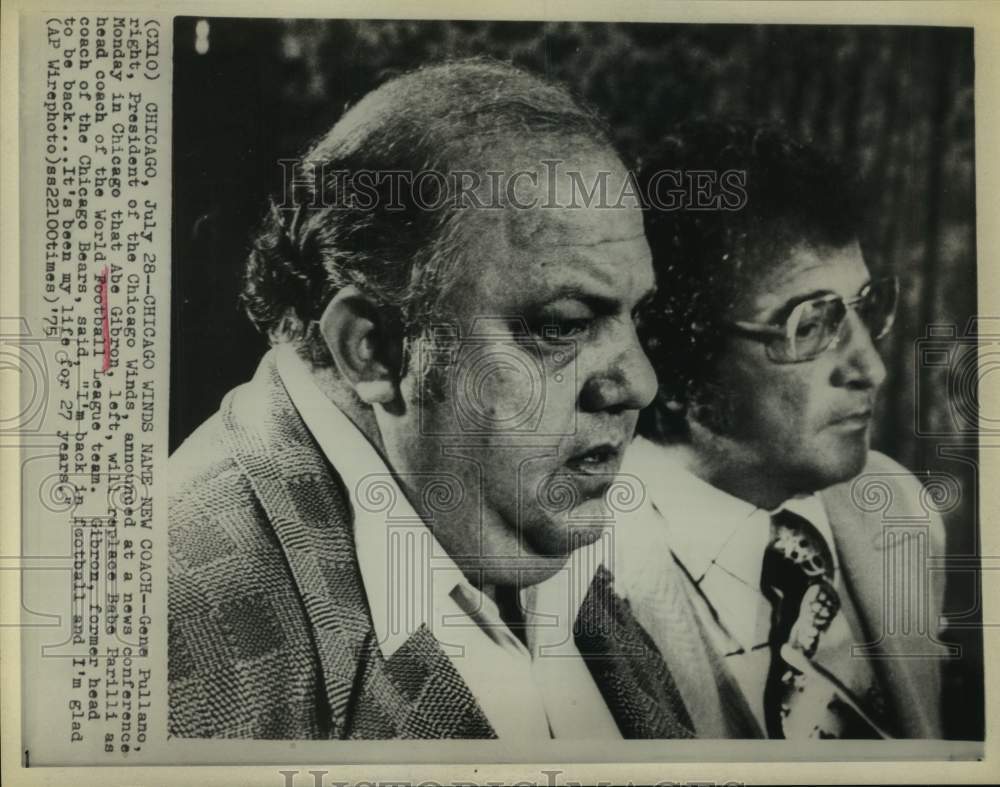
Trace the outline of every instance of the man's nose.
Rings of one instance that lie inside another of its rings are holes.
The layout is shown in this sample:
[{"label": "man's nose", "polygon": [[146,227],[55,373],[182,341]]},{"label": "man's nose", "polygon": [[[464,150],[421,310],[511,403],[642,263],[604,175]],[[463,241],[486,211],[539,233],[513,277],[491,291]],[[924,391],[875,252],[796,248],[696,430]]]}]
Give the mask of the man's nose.
[{"label": "man's nose", "polygon": [[841,343],[842,362],[834,369],[834,384],[846,387],[867,389],[880,387],[886,378],[886,369],[880,354],[871,337],[870,331],[858,314],[853,309],[849,309],[845,318],[846,324],[842,328],[846,335]]},{"label": "man's nose", "polygon": [[601,370],[590,377],[581,392],[581,404],[584,410],[593,411],[610,410],[639,410],[651,403],[657,391],[657,379],[653,368],[640,343],[634,328],[630,327],[625,347],[611,358],[610,362]]}]

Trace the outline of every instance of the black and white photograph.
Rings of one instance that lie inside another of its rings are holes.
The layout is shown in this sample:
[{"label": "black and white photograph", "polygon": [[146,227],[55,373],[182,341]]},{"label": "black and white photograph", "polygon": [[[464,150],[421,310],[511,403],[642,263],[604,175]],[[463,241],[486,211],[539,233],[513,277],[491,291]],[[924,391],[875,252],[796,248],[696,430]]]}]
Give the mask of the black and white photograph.
[{"label": "black and white photograph", "polygon": [[0,253],[0,692],[1,782],[14,785],[265,784],[275,787],[808,783],[980,783],[997,781],[995,676],[1000,582],[997,361],[1000,312],[993,251],[998,245],[1000,20],[985,2],[676,2],[447,4],[437,0],[110,3],[102,12],[85,0],[11,1],[0,10]]},{"label": "black and white photograph", "polygon": [[946,570],[948,556],[977,554],[975,439],[942,454],[966,424],[976,305],[973,31],[964,28],[214,19],[175,19],[173,281],[170,437],[169,734],[187,738],[497,738],[504,741],[706,738],[983,740],[984,704],[977,575]]}]

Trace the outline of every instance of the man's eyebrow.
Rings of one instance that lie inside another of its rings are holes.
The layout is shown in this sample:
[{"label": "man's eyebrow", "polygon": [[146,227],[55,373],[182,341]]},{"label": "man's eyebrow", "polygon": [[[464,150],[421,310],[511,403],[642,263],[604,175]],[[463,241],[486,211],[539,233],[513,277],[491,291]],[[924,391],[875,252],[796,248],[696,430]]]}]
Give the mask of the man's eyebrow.
[{"label": "man's eyebrow", "polygon": [[834,291],[828,288],[823,288],[794,296],[787,301],[786,301],[785,305],[795,305],[816,298],[834,294]]},{"label": "man's eyebrow", "polygon": [[[536,308],[543,308],[557,302],[565,300],[575,300],[584,303],[598,313],[613,313],[619,310],[622,304],[621,299],[612,296],[604,295],[576,285],[565,285],[545,294],[536,302]],[[654,296],[656,292],[656,287],[652,286],[643,293],[636,303],[636,308],[646,305]]]},{"label": "man's eyebrow", "polygon": [[[836,294],[834,291],[828,288],[823,288],[806,293],[794,296],[777,308],[769,315],[768,320],[783,319],[799,304],[813,299]],[[872,280],[869,277],[859,288],[855,294],[860,294],[860,292],[870,285]]]}]

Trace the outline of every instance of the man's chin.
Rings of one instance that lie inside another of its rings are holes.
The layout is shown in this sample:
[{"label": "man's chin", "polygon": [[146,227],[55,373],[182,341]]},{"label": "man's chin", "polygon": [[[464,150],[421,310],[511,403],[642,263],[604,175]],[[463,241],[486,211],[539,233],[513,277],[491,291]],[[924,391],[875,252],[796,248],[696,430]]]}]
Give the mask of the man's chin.
[{"label": "man's chin", "polygon": [[572,553],[599,540],[606,527],[606,507],[599,501],[589,501],[574,509],[572,516],[560,521],[545,521],[523,531],[518,555],[477,558],[476,567],[489,584],[508,584],[516,581],[523,586],[542,582],[565,568]]},{"label": "man's chin", "polygon": [[581,500],[568,511],[540,519],[532,526],[526,526],[522,534],[522,547],[525,552],[553,558],[566,558],[570,553],[597,540],[604,529],[612,523],[612,512],[605,498],[601,496]]},{"label": "man's chin", "polygon": [[828,460],[817,469],[815,485],[815,491],[848,481],[859,475],[863,470],[867,461],[869,450],[867,440],[862,444],[857,444],[830,455]]}]

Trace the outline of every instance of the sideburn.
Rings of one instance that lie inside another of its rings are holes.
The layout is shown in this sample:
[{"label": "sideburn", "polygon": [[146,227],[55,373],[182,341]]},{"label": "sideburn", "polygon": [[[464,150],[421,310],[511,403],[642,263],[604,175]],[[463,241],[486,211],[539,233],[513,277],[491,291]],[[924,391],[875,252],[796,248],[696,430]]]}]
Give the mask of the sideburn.
[{"label": "sideburn", "polygon": [[738,413],[738,394],[716,381],[701,382],[697,390],[691,392],[688,409],[693,419],[717,436],[733,438],[738,437],[739,428]]}]

